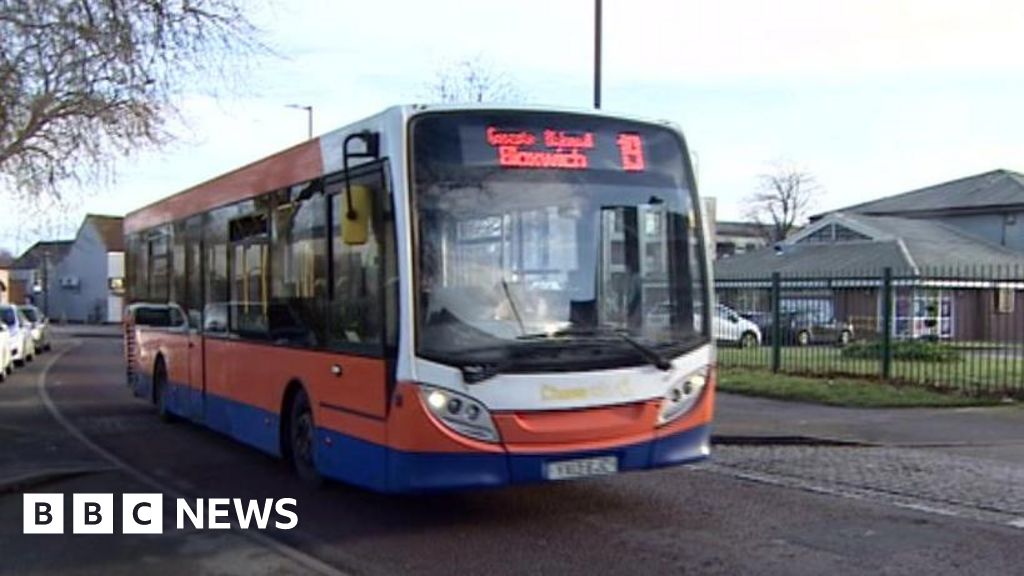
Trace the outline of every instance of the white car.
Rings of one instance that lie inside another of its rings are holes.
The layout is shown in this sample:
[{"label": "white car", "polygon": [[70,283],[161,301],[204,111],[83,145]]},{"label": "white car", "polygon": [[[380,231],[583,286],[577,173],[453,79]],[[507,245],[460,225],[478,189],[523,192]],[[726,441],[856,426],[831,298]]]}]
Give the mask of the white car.
[{"label": "white car", "polygon": [[735,311],[719,303],[716,307],[716,313],[713,324],[715,340],[734,343],[744,348],[750,348],[758,346],[762,341],[762,335],[759,327],[753,322],[742,317]]},{"label": "white car", "polygon": [[25,316],[17,307],[9,305],[0,305],[0,319],[7,327],[9,335],[9,349],[13,357],[13,361],[16,366],[21,366],[33,360],[35,356],[34,341],[31,332],[31,324]]},{"label": "white car", "polygon": [[49,330],[49,319],[45,317],[39,309],[31,305],[16,306],[17,309],[22,312],[31,325],[31,332],[34,343],[34,348],[36,352],[45,352],[51,350],[51,344]]},{"label": "white car", "polygon": [[[756,347],[762,343],[762,335],[760,329],[756,324],[742,317],[730,308],[719,304],[716,308],[716,312],[712,324],[713,334],[716,341],[735,344],[745,348]],[[647,315],[647,325],[650,329],[657,330],[667,329],[669,325],[672,311],[672,304],[668,302],[661,302],[653,307]],[[699,311],[694,311],[694,323],[699,326],[701,322],[701,315]]]},{"label": "white car", "polygon": [[11,336],[6,324],[0,321],[0,382],[5,381],[7,376],[13,372],[13,357],[10,344]]}]

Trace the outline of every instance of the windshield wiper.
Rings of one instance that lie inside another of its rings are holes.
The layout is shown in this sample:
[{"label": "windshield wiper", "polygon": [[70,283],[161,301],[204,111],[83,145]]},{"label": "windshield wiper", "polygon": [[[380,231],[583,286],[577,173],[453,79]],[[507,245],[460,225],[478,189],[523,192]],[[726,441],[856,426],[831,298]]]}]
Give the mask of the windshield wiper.
[{"label": "windshield wiper", "polygon": [[603,327],[584,328],[577,327],[573,328],[567,328],[548,333],[525,334],[517,339],[534,339],[581,336],[588,336],[613,337],[628,344],[638,351],[644,359],[660,370],[667,371],[672,368],[671,362],[653,348],[636,340],[623,330],[612,328]]}]

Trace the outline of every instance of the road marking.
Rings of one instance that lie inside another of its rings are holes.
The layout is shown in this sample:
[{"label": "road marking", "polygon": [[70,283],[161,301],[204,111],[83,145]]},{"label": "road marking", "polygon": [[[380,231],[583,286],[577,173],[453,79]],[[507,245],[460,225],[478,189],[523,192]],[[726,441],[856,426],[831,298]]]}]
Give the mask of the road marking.
[{"label": "road marking", "polygon": [[[175,498],[187,498],[187,495],[132,466],[117,456],[98,445],[90,439],[62,413],[47,391],[47,380],[50,369],[64,355],[80,347],[80,340],[74,339],[69,347],[58,352],[52,356],[37,376],[36,387],[42,401],[50,414],[64,429],[88,448],[120,470],[141,483],[165,495]],[[348,576],[346,573],[298,549],[288,545],[259,532],[241,530],[232,524],[232,532],[241,537],[246,538],[295,562],[304,568],[324,576]]]}]

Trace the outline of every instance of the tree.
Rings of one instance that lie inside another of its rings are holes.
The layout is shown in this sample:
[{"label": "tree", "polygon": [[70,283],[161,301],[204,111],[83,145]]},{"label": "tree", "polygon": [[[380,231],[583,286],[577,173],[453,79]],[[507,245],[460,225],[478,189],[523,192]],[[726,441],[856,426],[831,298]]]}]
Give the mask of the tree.
[{"label": "tree", "polygon": [[812,175],[802,171],[791,165],[776,163],[771,173],[762,174],[758,178],[758,190],[747,198],[745,214],[748,220],[757,224],[763,229],[767,241],[774,244],[786,238],[807,215],[808,210],[821,189]]},{"label": "tree", "polygon": [[147,148],[157,147],[171,140],[166,121],[176,113],[175,100],[188,86],[210,88],[230,75],[246,58],[264,50],[253,25],[244,17],[241,0],[0,0],[0,188],[24,196],[59,195],[61,185],[69,181],[86,182],[111,176],[116,158]]},{"label": "tree", "polygon": [[523,94],[509,78],[507,74],[485,63],[479,57],[472,59],[462,60],[439,69],[433,82],[429,85],[428,96],[441,102],[448,103],[514,102],[523,99]]}]

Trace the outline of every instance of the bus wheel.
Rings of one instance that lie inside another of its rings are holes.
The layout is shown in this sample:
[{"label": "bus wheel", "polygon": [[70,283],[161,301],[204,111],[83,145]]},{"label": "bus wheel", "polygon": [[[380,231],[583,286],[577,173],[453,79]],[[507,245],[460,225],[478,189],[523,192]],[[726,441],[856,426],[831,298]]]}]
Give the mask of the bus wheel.
[{"label": "bus wheel", "polygon": [[299,390],[295,395],[291,403],[289,414],[289,450],[293,467],[300,478],[305,482],[312,485],[319,485],[324,480],[316,468],[314,455],[316,446],[315,441],[315,425],[308,397],[304,390]]},{"label": "bus wheel", "polygon": [[154,370],[153,381],[153,397],[157,410],[158,415],[161,420],[168,423],[174,421],[174,417],[167,407],[167,396],[168,392],[167,375],[166,369],[162,359],[158,361]]}]

